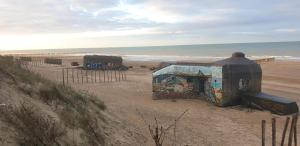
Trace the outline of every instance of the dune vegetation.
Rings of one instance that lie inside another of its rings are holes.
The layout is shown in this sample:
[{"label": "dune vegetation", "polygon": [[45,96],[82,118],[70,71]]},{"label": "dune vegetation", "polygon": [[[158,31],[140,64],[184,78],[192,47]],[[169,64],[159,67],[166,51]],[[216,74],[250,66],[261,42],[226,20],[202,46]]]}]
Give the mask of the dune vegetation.
[{"label": "dune vegetation", "polygon": [[73,88],[52,82],[24,68],[22,68],[20,64],[15,62],[12,58],[1,56],[0,61],[0,128],[5,130],[0,131],[0,145],[30,145],[34,146],[77,145],[104,145],[107,143],[105,139],[110,135],[104,135],[105,127],[108,123],[105,112],[106,106],[99,98],[84,91],[75,91]]}]

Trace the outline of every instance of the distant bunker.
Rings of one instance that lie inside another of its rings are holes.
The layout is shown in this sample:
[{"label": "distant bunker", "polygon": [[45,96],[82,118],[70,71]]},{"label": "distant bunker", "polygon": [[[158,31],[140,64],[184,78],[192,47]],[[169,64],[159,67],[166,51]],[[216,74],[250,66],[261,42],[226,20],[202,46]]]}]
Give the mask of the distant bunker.
[{"label": "distant bunker", "polygon": [[62,64],[62,59],[52,58],[45,58],[44,61],[44,63],[49,64],[63,65]]},{"label": "distant bunker", "polygon": [[242,104],[253,105],[259,108],[266,109],[276,114],[283,115],[298,113],[298,107],[296,103],[287,99],[261,93],[262,71],[260,65],[253,61],[246,58],[244,54],[240,52],[236,52],[229,58],[211,63],[205,64],[202,63],[198,65],[195,63],[183,64],[185,63],[171,64],[154,72],[152,84],[153,88],[153,99],[174,98],[204,98],[216,105],[222,107]]},{"label": "distant bunker", "polygon": [[96,70],[103,69],[101,70],[112,69],[118,69],[122,67],[122,61],[123,61],[122,57],[116,56],[112,56],[94,55],[85,55],[83,59],[83,65],[85,69]]}]

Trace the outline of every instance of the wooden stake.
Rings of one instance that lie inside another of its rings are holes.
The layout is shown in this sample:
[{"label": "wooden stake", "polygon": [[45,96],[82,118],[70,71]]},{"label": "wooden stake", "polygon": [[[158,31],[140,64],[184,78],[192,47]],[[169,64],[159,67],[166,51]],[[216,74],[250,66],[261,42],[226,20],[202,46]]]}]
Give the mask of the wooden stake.
[{"label": "wooden stake", "polygon": [[119,82],[121,80],[120,75],[120,70],[118,70],[119,78]]},{"label": "wooden stake", "polygon": [[296,118],[292,117],[292,120],[290,128],[289,137],[288,142],[288,146],[292,146],[293,133],[294,127],[295,119]]},{"label": "wooden stake", "polygon": [[126,81],[127,79],[126,74],[126,70],[124,73],[125,79]]},{"label": "wooden stake", "polygon": [[265,146],[265,133],[266,121],[264,120],[262,120],[262,146]]},{"label": "wooden stake", "polygon": [[79,85],[79,78],[78,69],[76,69],[77,78],[77,82]]},{"label": "wooden stake", "polygon": [[91,73],[90,72],[91,76],[91,81],[93,84],[94,79],[93,81],[93,70],[90,71]]},{"label": "wooden stake", "polygon": [[100,83],[101,81],[101,70],[98,70],[98,79]]},{"label": "wooden stake", "polygon": [[73,84],[75,82],[74,77],[74,69],[72,67],[72,78]]},{"label": "wooden stake", "polygon": [[294,129],[294,145],[297,146],[297,125],[298,115],[299,114],[295,115]]},{"label": "wooden stake", "polygon": [[69,76],[68,72],[68,68],[66,68],[67,70],[67,84],[68,82],[68,74]]},{"label": "wooden stake", "polygon": [[86,78],[86,83],[88,83],[88,76],[87,69],[85,74]]},{"label": "wooden stake", "polygon": [[114,68],[114,71],[115,81],[117,81],[116,70]]},{"label": "wooden stake", "polygon": [[286,120],[284,128],[282,135],[281,144],[281,146],[284,146],[285,137],[286,133],[289,123],[290,117],[287,117]]},{"label": "wooden stake", "polygon": [[83,80],[83,74],[82,69],[80,71],[81,73],[82,85],[83,83],[84,78]]},{"label": "wooden stake", "polygon": [[105,78],[106,74],[104,69],[103,71],[104,79],[104,83],[106,81]]},{"label": "wooden stake", "polygon": [[109,73],[108,69],[106,70],[107,76],[107,80],[109,83],[110,80]]},{"label": "wooden stake", "polygon": [[113,79],[113,73],[111,69],[110,71],[111,83]]},{"label": "wooden stake", "polygon": [[276,146],[276,119],[274,118],[272,118],[272,146]]},{"label": "wooden stake", "polygon": [[95,84],[97,81],[97,73],[96,75],[97,71],[96,69],[94,72],[95,80]]},{"label": "wooden stake", "polygon": [[106,72],[107,82],[110,82],[109,70],[107,69],[104,71]]},{"label": "wooden stake", "polygon": [[64,68],[62,68],[62,75],[63,83],[63,87],[65,85],[64,74]]}]

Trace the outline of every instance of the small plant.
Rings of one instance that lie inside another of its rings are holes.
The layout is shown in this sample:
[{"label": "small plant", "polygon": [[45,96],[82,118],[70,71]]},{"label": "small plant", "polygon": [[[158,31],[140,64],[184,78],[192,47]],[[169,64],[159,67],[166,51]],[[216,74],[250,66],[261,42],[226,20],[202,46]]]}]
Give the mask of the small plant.
[{"label": "small plant", "polygon": [[183,117],[186,112],[187,114],[188,109],[175,118],[174,123],[172,123],[168,125],[159,125],[156,117],[154,117],[155,123],[156,124],[151,124],[147,123],[142,113],[141,113],[137,110],[139,115],[140,115],[144,123],[144,124],[148,126],[148,129],[150,133],[151,137],[153,140],[156,146],[162,146],[166,136],[171,128],[173,128],[173,145],[176,146],[177,141],[176,140],[176,130],[178,121]]}]

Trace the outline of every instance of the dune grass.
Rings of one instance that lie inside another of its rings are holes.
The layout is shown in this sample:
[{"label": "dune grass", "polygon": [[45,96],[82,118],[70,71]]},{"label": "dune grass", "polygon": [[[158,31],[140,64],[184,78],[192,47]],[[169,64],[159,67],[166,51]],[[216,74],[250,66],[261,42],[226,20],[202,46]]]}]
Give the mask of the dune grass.
[{"label": "dune grass", "polygon": [[38,100],[42,104],[50,108],[60,119],[56,119],[48,115],[41,110],[32,101],[20,103],[16,106],[12,105],[8,105],[4,108],[1,108],[1,119],[13,127],[16,131],[17,142],[21,145],[41,145],[48,146],[65,144],[69,145],[68,142],[62,142],[64,138],[61,138],[68,136],[68,130],[73,129],[80,129],[82,138],[80,145],[104,145],[105,143],[101,124],[105,124],[105,118],[100,113],[107,108],[104,103],[96,96],[86,93],[77,91],[70,87],[55,83],[42,77],[41,75],[31,72],[22,66],[17,62],[2,56],[0,56],[0,72],[4,77],[8,77],[14,84],[12,85],[17,87],[16,90],[19,90],[34,100]]}]

